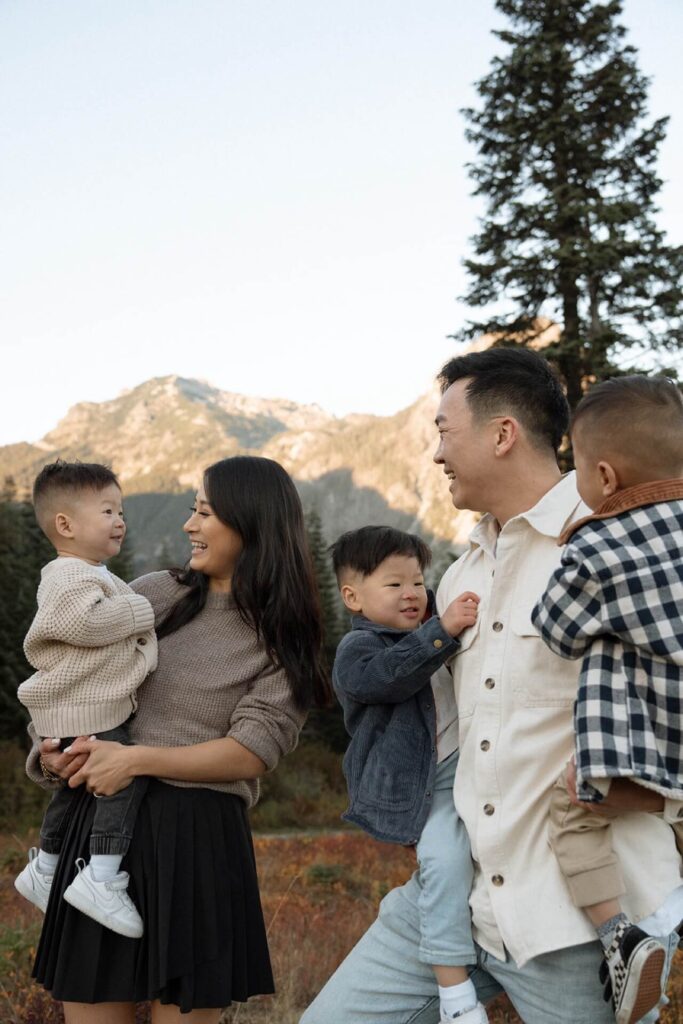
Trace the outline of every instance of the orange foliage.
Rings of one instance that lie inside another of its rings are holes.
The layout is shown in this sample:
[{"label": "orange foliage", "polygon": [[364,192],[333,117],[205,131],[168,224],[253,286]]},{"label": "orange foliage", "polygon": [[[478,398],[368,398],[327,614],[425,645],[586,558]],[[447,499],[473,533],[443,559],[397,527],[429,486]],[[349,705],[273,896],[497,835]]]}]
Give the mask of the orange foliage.
[{"label": "orange foliage", "polygon": [[[282,1024],[296,1024],[304,1007],[310,1002],[339,963],[374,919],[379,901],[389,889],[406,881],[415,866],[414,853],[401,847],[378,843],[359,833],[350,831],[316,836],[256,837],[255,844],[262,896],[277,987],[277,995],[255,999],[225,1011],[224,1024],[263,1024],[276,1020]],[[15,892],[11,881],[23,863],[24,851],[16,841],[0,840],[0,938],[0,1024],[62,1024],[61,1009],[30,981],[30,966],[40,925],[40,915]],[[671,1003],[660,1019],[663,1024],[679,1024],[683,1019],[683,959],[678,954],[669,989]],[[491,1024],[520,1024],[520,1020],[505,998],[488,1008]],[[138,1024],[148,1021],[147,1007],[139,1007]]]}]

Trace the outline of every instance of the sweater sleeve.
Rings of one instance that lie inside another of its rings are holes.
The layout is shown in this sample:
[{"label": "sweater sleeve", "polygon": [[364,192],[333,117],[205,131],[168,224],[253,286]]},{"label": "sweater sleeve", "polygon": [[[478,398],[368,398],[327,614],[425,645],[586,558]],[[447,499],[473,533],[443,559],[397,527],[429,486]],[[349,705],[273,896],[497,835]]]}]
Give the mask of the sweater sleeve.
[{"label": "sweater sleeve", "polygon": [[79,647],[100,647],[123,640],[137,632],[144,632],[154,627],[154,614],[148,599],[132,592],[107,596],[103,588],[96,579],[84,578],[76,580],[53,581],[40,605],[27,639],[26,652],[29,662],[32,642],[45,639],[67,643]]},{"label": "sweater sleeve", "polygon": [[544,593],[532,612],[532,622],[546,644],[553,652],[567,659],[581,658],[596,636],[606,631],[603,616],[602,583],[592,572],[589,560],[583,557],[576,545],[569,544],[565,550],[561,564],[554,572]]},{"label": "sweater sleeve", "polygon": [[247,694],[237,704],[231,718],[231,725],[227,735],[244,746],[264,762],[268,770],[273,769],[281,758],[295,748],[307,714],[298,709],[294,703],[290,685],[283,670],[274,666],[258,678]]},{"label": "sweater sleeve", "polygon": [[32,746],[27,756],[26,765],[26,773],[29,779],[49,792],[53,792],[58,789],[62,788],[63,783],[59,781],[51,782],[44,776],[40,768],[40,740],[31,721],[27,727],[27,731],[32,742]]},{"label": "sweater sleeve", "polygon": [[430,683],[432,674],[460,648],[460,641],[446,633],[438,617],[434,617],[388,648],[374,632],[357,628],[343,639],[338,649],[333,671],[335,691],[360,703],[399,703],[408,699]]}]

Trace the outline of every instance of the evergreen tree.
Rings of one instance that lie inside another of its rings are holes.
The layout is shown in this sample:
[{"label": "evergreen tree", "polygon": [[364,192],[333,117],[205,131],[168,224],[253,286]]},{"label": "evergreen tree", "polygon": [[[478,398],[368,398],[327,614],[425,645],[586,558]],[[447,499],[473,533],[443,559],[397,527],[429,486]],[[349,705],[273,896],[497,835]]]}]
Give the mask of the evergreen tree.
[{"label": "evergreen tree", "polygon": [[[324,650],[329,670],[331,671],[337,646],[344,632],[340,600],[336,581],[322,528],[321,518],[316,508],[312,507],[306,514],[306,528],[319,591],[322,612],[324,633]],[[343,722],[343,715],[340,707],[336,705],[331,709],[311,711],[304,734],[311,739],[317,740],[334,750],[341,752],[346,749],[347,737]]]},{"label": "evergreen tree", "polygon": [[0,498],[0,738],[23,738],[28,717],[16,696],[17,688],[33,671],[23,655],[23,640],[36,611],[36,594],[42,566],[54,557],[54,551],[35,521],[32,507],[29,503],[14,501],[15,491],[11,480],[7,480]]},{"label": "evergreen tree", "polygon": [[617,22],[622,10],[621,0],[496,0],[496,8],[509,18],[512,27],[495,33],[507,48],[477,86],[484,106],[463,111],[470,125],[466,134],[481,156],[469,170],[488,208],[474,241],[475,258],[465,261],[471,285],[464,299],[472,307],[489,307],[484,320],[469,323],[458,337],[470,337],[483,331],[499,334],[500,342],[531,341],[540,332],[539,317],[547,316],[563,325],[559,341],[543,351],[561,372],[572,408],[581,396],[583,381],[607,377],[624,361],[627,348],[672,351],[683,344],[683,247],[669,246],[656,224],[654,199],[662,184],[654,169],[658,148],[665,135],[667,117],[645,126],[648,80],[637,70],[635,48],[624,43],[625,29]]}]

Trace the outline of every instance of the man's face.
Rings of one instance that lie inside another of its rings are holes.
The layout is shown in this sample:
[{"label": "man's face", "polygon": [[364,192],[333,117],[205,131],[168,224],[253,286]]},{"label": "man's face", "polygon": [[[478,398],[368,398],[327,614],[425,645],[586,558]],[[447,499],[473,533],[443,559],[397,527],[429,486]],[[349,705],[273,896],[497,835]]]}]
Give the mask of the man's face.
[{"label": "man's face", "polygon": [[439,443],[433,459],[439,464],[450,481],[449,489],[455,508],[487,512],[487,498],[496,469],[494,454],[494,445],[491,422],[475,422],[465,394],[470,378],[464,378],[451,385],[443,395],[437,412],[436,421],[439,432]]}]

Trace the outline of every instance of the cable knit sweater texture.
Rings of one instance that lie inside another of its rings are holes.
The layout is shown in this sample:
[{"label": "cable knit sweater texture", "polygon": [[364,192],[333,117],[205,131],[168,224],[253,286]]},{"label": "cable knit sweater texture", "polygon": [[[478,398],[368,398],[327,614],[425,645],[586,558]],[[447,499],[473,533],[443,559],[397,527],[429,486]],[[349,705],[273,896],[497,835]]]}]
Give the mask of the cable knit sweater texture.
[{"label": "cable knit sweater texture", "polygon": [[124,723],[136,708],[136,692],[146,675],[157,666],[157,646],[154,631],[154,613],[149,601],[117,577],[79,558],[59,557],[43,567],[37,596],[38,610],[25,639],[24,650],[28,661],[38,671],[18,687],[18,696],[31,715],[38,735],[63,737],[107,731]]},{"label": "cable knit sweater texture", "polygon": [[[224,737],[231,737],[262,759],[270,771],[280,758],[295,747],[306,715],[295,706],[290,685],[282,669],[274,667],[253,629],[242,621],[231,595],[210,593],[202,611],[186,625],[159,641],[159,658],[157,670],[146,678],[138,691],[138,711],[128,727],[133,743],[155,746],[184,746]],[[132,582],[134,590],[148,598],[154,608],[157,626],[186,590],[167,572],[155,572]],[[161,780],[180,787],[202,787],[239,795],[250,808],[258,799],[258,780],[201,783]],[[37,782],[43,783],[37,764],[36,748],[27,765],[29,775]]]}]

